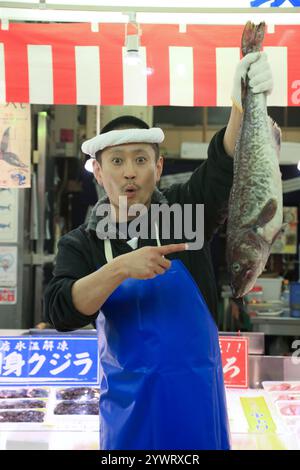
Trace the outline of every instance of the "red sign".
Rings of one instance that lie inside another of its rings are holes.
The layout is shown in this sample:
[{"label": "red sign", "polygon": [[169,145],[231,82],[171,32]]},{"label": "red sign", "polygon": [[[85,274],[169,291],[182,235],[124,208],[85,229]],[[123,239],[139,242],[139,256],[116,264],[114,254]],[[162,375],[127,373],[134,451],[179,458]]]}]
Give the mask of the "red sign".
[{"label": "red sign", "polygon": [[60,129],[60,142],[65,142],[69,143],[74,142],[74,130],[72,129]]},{"label": "red sign", "polygon": [[225,386],[229,388],[248,388],[249,377],[248,376],[248,337],[232,337],[228,336],[226,337],[220,337],[219,341],[222,358],[222,362]]}]

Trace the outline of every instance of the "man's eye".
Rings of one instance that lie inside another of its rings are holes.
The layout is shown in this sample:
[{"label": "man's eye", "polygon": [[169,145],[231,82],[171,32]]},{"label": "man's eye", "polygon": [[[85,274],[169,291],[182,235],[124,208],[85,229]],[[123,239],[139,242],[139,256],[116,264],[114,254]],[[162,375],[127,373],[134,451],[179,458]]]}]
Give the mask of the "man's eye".
[{"label": "man's eye", "polygon": [[140,163],[144,163],[146,160],[146,158],[142,156],[141,156],[137,158],[137,162]]},{"label": "man's eye", "polygon": [[118,165],[120,165],[122,162],[123,161],[119,158],[113,158],[112,160],[113,164]]}]

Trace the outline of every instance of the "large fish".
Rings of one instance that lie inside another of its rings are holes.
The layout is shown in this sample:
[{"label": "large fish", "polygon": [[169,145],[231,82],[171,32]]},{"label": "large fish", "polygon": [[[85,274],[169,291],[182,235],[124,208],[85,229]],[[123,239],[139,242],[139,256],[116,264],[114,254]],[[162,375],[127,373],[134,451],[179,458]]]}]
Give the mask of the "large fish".
[{"label": "large fish", "polygon": [[[282,229],[283,210],[282,205],[282,184],[279,163],[279,158],[281,138],[281,131],[267,114],[266,97],[265,93],[253,94],[247,80],[243,84],[243,106],[244,112],[240,132],[235,149],[234,160],[234,174],[232,190],[230,195],[227,230],[227,259],[233,296],[237,298],[242,297],[252,289],[258,276],[262,273],[268,259],[272,245]],[[261,23],[257,26],[249,22],[245,26],[242,38],[242,52],[244,56],[250,52],[260,51],[264,37],[265,23]]]}]

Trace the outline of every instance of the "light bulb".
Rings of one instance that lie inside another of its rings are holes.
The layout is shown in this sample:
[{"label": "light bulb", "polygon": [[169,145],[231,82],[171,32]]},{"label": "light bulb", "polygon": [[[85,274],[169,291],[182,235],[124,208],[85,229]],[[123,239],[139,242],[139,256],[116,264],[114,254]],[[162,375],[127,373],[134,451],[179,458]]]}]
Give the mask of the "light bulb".
[{"label": "light bulb", "polygon": [[141,59],[138,51],[136,51],[130,50],[132,51],[127,51],[125,57],[125,63],[132,66],[137,65],[141,63]]}]

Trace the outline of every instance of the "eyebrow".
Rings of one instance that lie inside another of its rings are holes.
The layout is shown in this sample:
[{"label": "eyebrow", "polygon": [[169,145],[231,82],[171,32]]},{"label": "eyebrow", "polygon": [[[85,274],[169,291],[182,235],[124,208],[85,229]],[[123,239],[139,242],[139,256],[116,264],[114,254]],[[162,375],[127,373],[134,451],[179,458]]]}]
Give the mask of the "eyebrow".
[{"label": "eyebrow", "polygon": [[[121,148],[116,147],[109,150],[109,154],[112,155],[114,153],[118,153],[123,154],[128,152],[125,151]],[[142,152],[149,154],[148,150],[143,148],[138,148],[134,150],[130,153],[136,154]]]}]

